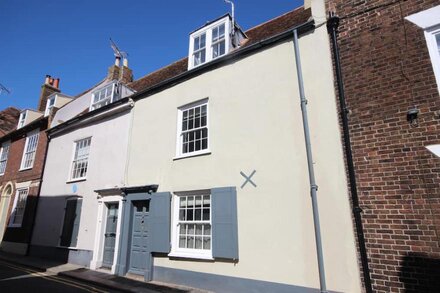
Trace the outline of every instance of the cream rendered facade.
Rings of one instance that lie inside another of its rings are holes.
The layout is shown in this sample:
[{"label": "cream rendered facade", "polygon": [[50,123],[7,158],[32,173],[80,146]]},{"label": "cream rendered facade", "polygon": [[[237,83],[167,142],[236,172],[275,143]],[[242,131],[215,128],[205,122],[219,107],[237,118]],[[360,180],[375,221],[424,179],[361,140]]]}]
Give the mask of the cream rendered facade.
[{"label": "cream rendered facade", "polygon": [[[309,182],[293,42],[292,38],[224,64],[159,92],[136,100],[129,146],[127,184],[133,186],[153,183],[158,185],[161,192],[177,192],[210,189],[216,187],[235,186],[237,191],[237,207],[239,259],[234,261],[201,260],[163,255],[154,256],[153,280],[183,283],[218,292],[237,292],[239,287],[229,287],[228,283],[258,284],[252,290],[272,288],[274,292],[292,289],[303,290],[319,288],[319,282]],[[329,290],[341,292],[361,292],[360,274],[356,254],[356,247],[351,218],[337,110],[329,42],[325,25],[299,37],[302,67],[309,114],[316,178],[319,186],[318,199],[326,276]],[[178,108],[201,99],[208,99],[209,154],[176,159]],[[247,184],[241,189],[245,179],[240,173],[250,174],[253,170],[257,171],[252,178],[257,187]],[[204,283],[205,278],[212,280],[218,278],[218,286],[214,288]],[[192,283],[190,279],[200,277]]]}]

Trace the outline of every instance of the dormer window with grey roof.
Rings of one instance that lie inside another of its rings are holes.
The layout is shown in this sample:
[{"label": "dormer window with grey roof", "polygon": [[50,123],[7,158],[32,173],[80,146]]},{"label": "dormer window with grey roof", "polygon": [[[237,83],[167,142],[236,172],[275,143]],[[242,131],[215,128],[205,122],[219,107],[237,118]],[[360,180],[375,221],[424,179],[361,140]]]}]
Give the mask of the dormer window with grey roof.
[{"label": "dormer window with grey roof", "polygon": [[120,96],[118,92],[118,88],[116,83],[111,83],[102,88],[99,89],[93,92],[92,97],[91,105],[90,107],[90,111],[101,108],[102,107],[118,100]]},{"label": "dormer window with grey roof", "polygon": [[238,47],[241,41],[246,37],[239,27],[235,23],[234,27],[232,18],[228,13],[226,15],[218,19],[208,23],[190,34],[189,53],[188,69],[191,69],[206,63],[229,53],[236,47]]}]

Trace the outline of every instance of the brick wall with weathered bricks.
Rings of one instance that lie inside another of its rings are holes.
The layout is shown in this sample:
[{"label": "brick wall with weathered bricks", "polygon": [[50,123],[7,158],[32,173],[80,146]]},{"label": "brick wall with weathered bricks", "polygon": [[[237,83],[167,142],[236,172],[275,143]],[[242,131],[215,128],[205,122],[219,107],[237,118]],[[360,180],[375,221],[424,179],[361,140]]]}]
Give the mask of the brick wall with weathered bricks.
[{"label": "brick wall with weathered bricks", "polygon": [[[425,145],[440,144],[440,98],[422,29],[404,19],[404,17],[440,4],[439,0],[391,1],[327,0],[327,10],[336,12],[341,19],[339,31],[339,44],[347,104],[350,110],[349,121],[360,204],[363,211],[363,221],[374,292],[440,292],[440,159],[426,150]],[[408,123],[406,115],[408,110],[416,107],[420,110],[417,127]]]},{"label": "brick wall with weathered bricks", "polygon": [[[22,225],[20,228],[10,228],[6,229],[3,240],[7,241],[27,243],[30,240],[31,230],[35,212],[39,186],[42,176],[43,167],[47,144],[47,135],[45,131],[47,127],[47,118],[40,126],[40,133],[33,166],[31,169],[20,171],[20,167],[24,150],[26,138],[26,133],[25,133],[11,137],[11,142],[6,169],[4,175],[0,176],[0,185],[3,189],[8,182],[13,182],[15,187],[16,183],[31,181],[33,186],[29,190],[24,217]],[[11,213],[16,194],[16,190],[13,190],[8,213],[8,220]]]}]

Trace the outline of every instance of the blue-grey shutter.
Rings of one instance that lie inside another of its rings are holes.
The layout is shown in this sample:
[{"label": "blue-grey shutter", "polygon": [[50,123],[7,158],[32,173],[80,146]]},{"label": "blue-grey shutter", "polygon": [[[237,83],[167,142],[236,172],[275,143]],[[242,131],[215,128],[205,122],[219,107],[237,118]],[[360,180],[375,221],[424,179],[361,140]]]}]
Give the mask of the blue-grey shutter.
[{"label": "blue-grey shutter", "polygon": [[169,253],[171,248],[170,241],[170,237],[171,219],[170,215],[171,203],[171,193],[167,192],[162,192],[160,193],[153,193],[151,198],[150,213],[150,224],[151,238],[150,244],[152,252]]},{"label": "blue-grey shutter", "polygon": [[72,234],[73,225],[75,214],[76,204],[76,200],[67,200],[65,209],[63,227],[62,232],[60,238],[60,246],[66,246],[66,247],[70,246]]},{"label": "blue-grey shutter", "polygon": [[70,246],[72,247],[76,247],[77,243],[78,236],[79,230],[80,220],[82,205],[82,199],[77,199],[76,202],[75,217],[74,217],[72,233],[71,238],[72,236]]},{"label": "blue-grey shutter", "polygon": [[224,187],[222,188],[215,188],[211,189],[211,200],[212,222],[212,254],[214,258],[222,258],[238,260],[238,236],[237,213],[237,206],[236,187]]}]

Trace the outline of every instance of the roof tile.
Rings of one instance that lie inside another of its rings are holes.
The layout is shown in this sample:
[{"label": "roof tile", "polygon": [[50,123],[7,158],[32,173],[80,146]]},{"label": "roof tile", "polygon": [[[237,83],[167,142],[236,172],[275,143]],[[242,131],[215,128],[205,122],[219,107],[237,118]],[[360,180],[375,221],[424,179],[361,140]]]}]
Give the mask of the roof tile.
[{"label": "roof tile", "polygon": [[[239,50],[253,44],[284,32],[293,27],[303,23],[307,22],[311,15],[311,10],[300,7],[276,18],[252,28],[245,32],[248,37],[247,42],[242,45]],[[151,87],[161,82],[176,76],[187,71],[188,62],[188,58],[186,57],[178,61],[151,73],[127,85],[137,91],[140,91]]]}]

